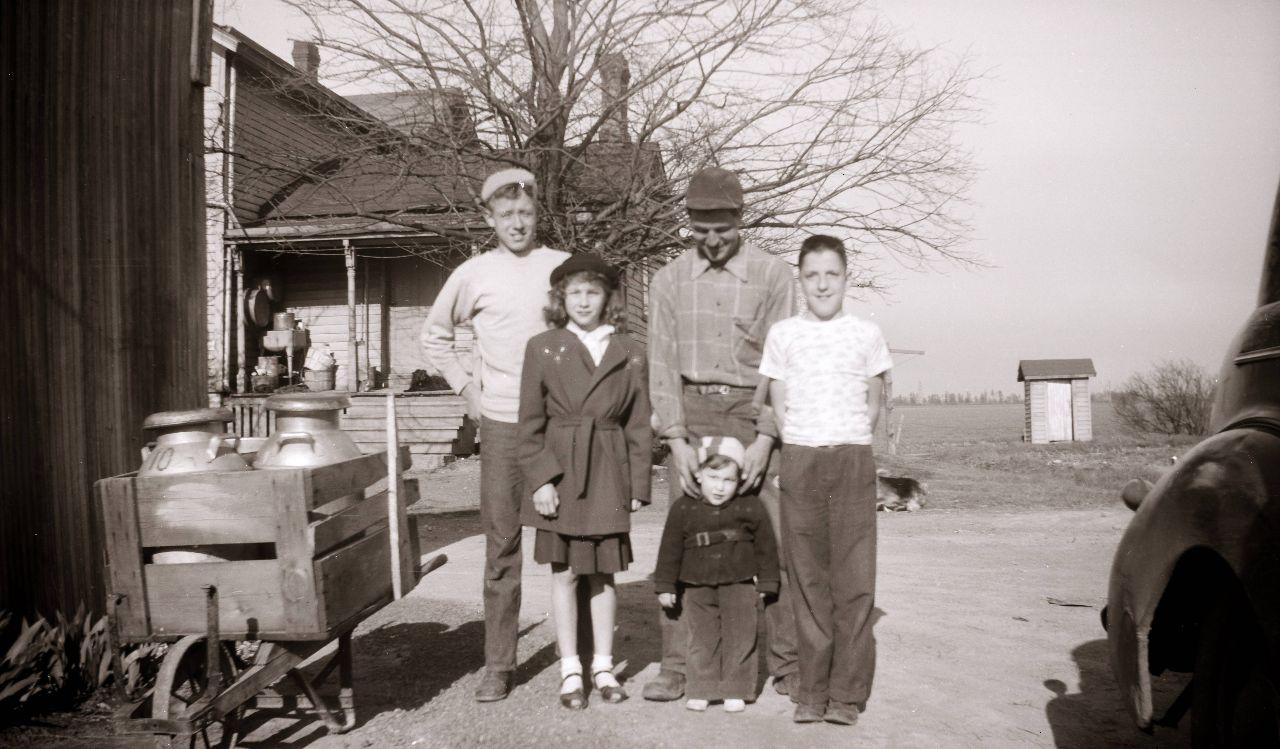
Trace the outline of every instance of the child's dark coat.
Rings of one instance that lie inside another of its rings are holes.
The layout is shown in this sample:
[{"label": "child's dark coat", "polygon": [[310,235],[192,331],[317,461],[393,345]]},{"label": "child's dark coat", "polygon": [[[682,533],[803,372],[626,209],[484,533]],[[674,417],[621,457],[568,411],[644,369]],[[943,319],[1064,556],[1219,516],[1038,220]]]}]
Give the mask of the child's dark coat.
[{"label": "child's dark coat", "polygon": [[[714,585],[740,582],[756,577],[758,592],[777,594],[780,578],[776,543],[765,510],[758,497],[751,495],[740,496],[721,506],[714,506],[700,499],[682,495],[671,505],[661,538],[658,558],[653,575],[655,593],[676,592],[677,582],[696,585]],[[746,531],[749,540],[730,541],[708,546],[695,546],[697,534],[725,530]]]},{"label": "child's dark coat", "polygon": [[[613,334],[599,366],[595,366],[584,344],[570,331],[558,327],[532,337],[527,345],[523,366],[519,414],[520,443],[519,458],[526,482],[521,509],[522,524],[574,536],[626,533],[630,528],[630,500],[649,503],[652,440],[644,349],[623,334]],[[531,494],[548,481],[556,484],[559,497],[558,515],[550,520],[535,511]]]}]

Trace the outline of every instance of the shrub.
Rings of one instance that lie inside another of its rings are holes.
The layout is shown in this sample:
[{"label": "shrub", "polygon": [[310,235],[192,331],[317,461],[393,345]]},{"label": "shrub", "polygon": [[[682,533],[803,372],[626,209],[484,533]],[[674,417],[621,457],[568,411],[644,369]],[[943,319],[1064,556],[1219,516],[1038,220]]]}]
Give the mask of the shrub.
[{"label": "shrub", "polygon": [[53,623],[38,616],[35,621],[17,626],[11,613],[0,611],[0,633],[12,632],[16,635],[5,651],[0,664],[0,715],[15,714],[32,709],[57,709],[70,707],[105,683],[110,675],[111,660],[108,652],[107,621],[105,616],[94,621],[88,617],[82,604],[69,621],[59,610]]},{"label": "shrub", "polygon": [[1112,398],[1113,409],[1120,423],[1134,432],[1145,433],[1202,435],[1207,431],[1215,381],[1199,366],[1188,360],[1160,362],[1148,373],[1134,375]]}]

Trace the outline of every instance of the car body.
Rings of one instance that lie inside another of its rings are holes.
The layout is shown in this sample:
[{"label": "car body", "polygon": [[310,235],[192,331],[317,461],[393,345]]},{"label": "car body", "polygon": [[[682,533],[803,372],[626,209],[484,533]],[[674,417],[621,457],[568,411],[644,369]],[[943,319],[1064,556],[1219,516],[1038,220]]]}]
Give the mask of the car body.
[{"label": "car body", "polygon": [[1156,720],[1152,703],[1152,676],[1171,670],[1193,673],[1188,691],[1171,706],[1168,723],[1190,708],[1192,743],[1204,746],[1280,746],[1280,542],[1280,196],[1273,213],[1257,308],[1228,348],[1220,374],[1210,421],[1210,435],[1179,459],[1138,501],[1134,516],[1122,538],[1113,563],[1104,623],[1107,627],[1113,673],[1138,726],[1149,731]]}]

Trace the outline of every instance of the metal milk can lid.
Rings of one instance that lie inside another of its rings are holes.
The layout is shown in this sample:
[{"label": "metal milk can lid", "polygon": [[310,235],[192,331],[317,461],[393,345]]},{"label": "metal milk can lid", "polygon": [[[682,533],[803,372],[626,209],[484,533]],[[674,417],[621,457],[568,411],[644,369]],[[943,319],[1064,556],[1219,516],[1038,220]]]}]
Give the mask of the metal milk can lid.
[{"label": "metal milk can lid", "polygon": [[221,407],[174,411],[168,411],[153,413],[145,418],[143,424],[143,430],[156,429],[165,429],[180,426],[206,424],[211,422],[224,423],[232,421],[234,416],[229,408]]},{"label": "metal milk can lid", "polygon": [[264,404],[265,408],[272,411],[287,413],[343,410],[350,406],[350,399],[346,394],[337,392],[301,392],[276,394],[267,398]]}]

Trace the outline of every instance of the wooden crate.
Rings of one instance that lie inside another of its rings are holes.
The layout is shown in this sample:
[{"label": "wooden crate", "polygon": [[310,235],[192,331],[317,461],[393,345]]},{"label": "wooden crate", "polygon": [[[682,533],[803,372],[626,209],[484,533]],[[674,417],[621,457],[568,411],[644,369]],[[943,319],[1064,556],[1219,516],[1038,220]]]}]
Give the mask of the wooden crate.
[{"label": "wooden crate", "polygon": [[[175,638],[207,631],[203,585],[217,586],[219,599],[219,628],[224,639],[327,640],[392,597],[387,498],[388,464],[385,451],[334,464],[312,468],[181,474],[144,478],[132,474],[98,481],[95,486],[107,543],[109,589],[120,597],[115,610],[122,642]],[[211,544],[274,544],[274,558],[180,564],[146,564],[148,549]],[[402,588],[408,591],[417,580],[415,538],[400,512],[399,528]],[[401,446],[399,465],[408,465],[408,447]]]}]

